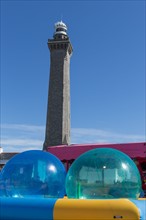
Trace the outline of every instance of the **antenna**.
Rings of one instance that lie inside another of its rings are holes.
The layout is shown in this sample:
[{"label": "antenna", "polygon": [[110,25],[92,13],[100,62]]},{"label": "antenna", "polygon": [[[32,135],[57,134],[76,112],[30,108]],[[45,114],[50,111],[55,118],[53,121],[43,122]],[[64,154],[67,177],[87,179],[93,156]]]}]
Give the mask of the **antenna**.
[{"label": "antenna", "polygon": [[63,15],[61,13],[61,22],[63,19]]}]

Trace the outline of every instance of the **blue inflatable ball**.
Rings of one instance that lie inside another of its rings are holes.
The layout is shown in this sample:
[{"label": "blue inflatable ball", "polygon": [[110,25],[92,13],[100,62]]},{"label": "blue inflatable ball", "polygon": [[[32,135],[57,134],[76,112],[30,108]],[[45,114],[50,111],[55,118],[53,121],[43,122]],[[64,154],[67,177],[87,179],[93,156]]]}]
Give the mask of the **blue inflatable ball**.
[{"label": "blue inflatable ball", "polygon": [[0,181],[0,197],[34,197],[38,196],[50,198],[60,198],[64,197],[65,193],[65,182],[66,172],[64,167],[60,160],[52,154],[38,150],[31,150],[16,155],[10,160],[7,163],[4,167],[1,172]]},{"label": "blue inflatable ball", "polygon": [[134,162],[125,154],[117,150],[109,148],[97,148],[99,149],[94,149],[87,152],[83,154],[73,162],[67,174],[66,181],[66,191],[68,198],[91,199],[102,199],[127,198],[131,198],[135,199],[139,197],[141,190],[141,180],[139,172]]}]

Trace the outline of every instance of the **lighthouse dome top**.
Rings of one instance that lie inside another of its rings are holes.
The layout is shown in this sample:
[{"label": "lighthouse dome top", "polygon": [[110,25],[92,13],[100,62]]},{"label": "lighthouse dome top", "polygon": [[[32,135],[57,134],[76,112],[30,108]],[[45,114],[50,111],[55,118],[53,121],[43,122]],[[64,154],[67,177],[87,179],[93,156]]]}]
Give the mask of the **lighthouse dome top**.
[{"label": "lighthouse dome top", "polygon": [[67,35],[67,28],[66,24],[61,21],[60,21],[56,23],[55,24],[55,31],[54,35],[59,34]]}]

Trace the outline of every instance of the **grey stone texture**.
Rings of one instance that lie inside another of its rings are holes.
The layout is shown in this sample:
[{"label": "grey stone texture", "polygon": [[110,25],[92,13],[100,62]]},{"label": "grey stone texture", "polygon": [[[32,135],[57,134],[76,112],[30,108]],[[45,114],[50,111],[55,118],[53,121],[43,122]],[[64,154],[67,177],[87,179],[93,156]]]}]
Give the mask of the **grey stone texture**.
[{"label": "grey stone texture", "polygon": [[48,40],[48,46],[50,50],[50,77],[49,81],[48,102],[47,112],[46,129],[45,140],[43,148],[43,150],[46,150],[48,146],[52,146],[63,145],[63,144],[68,145],[70,144],[70,59],[72,52],[72,46],[70,42],[68,37],[62,39],[61,40],[59,36],[59,39]]}]

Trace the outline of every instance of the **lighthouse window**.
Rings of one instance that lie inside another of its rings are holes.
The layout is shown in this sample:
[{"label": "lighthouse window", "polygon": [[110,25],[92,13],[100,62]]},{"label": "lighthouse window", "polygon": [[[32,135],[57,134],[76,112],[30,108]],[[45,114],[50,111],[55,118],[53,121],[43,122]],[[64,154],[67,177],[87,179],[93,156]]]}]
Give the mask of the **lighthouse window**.
[{"label": "lighthouse window", "polygon": [[62,28],[57,28],[56,31],[62,31],[66,32],[66,30]]}]

